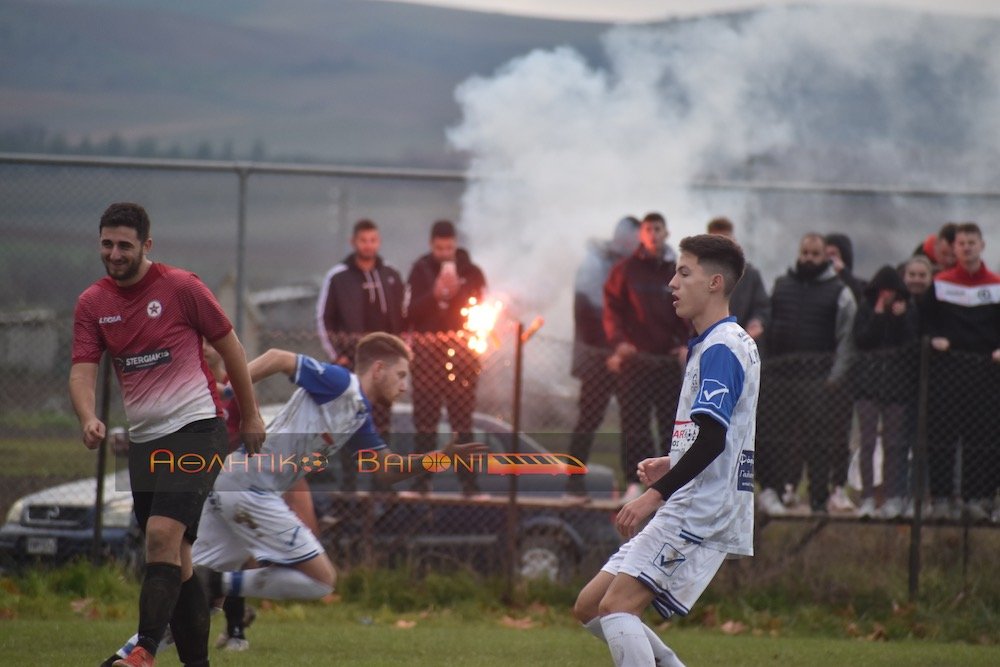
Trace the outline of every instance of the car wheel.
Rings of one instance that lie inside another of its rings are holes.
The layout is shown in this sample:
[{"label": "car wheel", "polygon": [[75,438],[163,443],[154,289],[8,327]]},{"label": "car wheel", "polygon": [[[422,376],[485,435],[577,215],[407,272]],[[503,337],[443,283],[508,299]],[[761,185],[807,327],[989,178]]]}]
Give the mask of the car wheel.
[{"label": "car wheel", "polygon": [[518,558],[518,573],[524,580],[546,580],[559,583],[568,583],[576,569],[576,557],[573,549],[559,535],[543,534],[532,534],[522,537]]}]

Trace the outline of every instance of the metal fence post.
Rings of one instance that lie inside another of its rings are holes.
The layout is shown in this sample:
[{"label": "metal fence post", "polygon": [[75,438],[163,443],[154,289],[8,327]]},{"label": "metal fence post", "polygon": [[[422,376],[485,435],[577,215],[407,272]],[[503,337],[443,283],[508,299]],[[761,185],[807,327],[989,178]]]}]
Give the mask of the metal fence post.
[{"label": "metal fence post", "polygon": [[251,170],[243,165],[236,169],[238,180],[237,248],[236,271],[235,289],[236,293],[235,327],[237,336],[242,338],[244,331],[244,308],[246,237],[246,211],[247,181]]},{"label": "metal fence post", "polygon": [[929,368],[931,346],[929,337],[925,336],[920,340],[917,415],[917,436],[913,454],[913,488],[914,514],[911,522],[910,539],[908,591],[910,602],[916,601],[919,593],[919,578],[921,566],[921,542],[923,499],[926,491],[925,480],[927,472],[927,432],[928,414]]},{"label": "metal fence post", "polygon": [[[515,574],[517,567],[517,538],[518,508],[517,503],[518,475],[509,475],[507,522],[507,578],[505,596],[509,602],[512,598],[514,586]],[[517,454],[519,449],[519,437],[521,425],[521,400],[523,377],[524,324],[518,320],[516,328],[515,345],[515,358],[512,406],[512,436],[509,448],[510,453]]]},{"label": "metal fence post", "polygon": [[104,483],[107,454],[107,442],[108,424],[110,409],[110,373],[111,363],[108,353],[104,353],[101,360],[99,376],[100,388],[100,401],[99,417],[105,425],[106,432],[98,447],[96,469],[96,488],[94,510],[94,523],[91,547],[91,560],[94,565],[102,564]]}]

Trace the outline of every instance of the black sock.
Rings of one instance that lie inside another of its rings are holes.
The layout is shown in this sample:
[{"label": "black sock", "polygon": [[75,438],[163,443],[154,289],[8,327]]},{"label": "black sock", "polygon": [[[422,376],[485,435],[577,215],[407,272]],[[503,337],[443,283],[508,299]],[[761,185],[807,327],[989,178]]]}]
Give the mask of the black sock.
[{"label": "black sock", "polygon": [[170,620],[181,589],[181,567],[172,563],[154,562],[147,563],[140,593],[139,604],[138,646],[142,646],[150,655],[154,655]]},{"label": "black sock", "polygon": [[238,596],[227,596],[223,604],[227,625],[227,633],[229,637],[245,639],[244,627],[245,605],[245,598]]},{"label": "black sock", "polygon": [[181,585],[179,594],[170,623],[179,658],[184,665],[208,665],[208,646],[210,630],[210,614],[206,595],[198,578],[193,575]]}]

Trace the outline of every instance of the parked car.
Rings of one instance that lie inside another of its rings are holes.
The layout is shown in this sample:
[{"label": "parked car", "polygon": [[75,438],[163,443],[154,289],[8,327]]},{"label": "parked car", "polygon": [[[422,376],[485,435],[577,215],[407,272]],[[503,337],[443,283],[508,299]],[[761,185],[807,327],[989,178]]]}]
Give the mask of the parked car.
[{"label": "parked car", "polygon": [[[459,481],[453,469],[433,474],[433,493],[408,499],[401,494],[372,494],[373,475],[357,474],[355,492],[347,491],[340,459],[328,461],[326,468],[307,476],[326,545],[343,564],[366,562],[365,554],[374,551],[386,565],[410,564],[428,570],[443,561],[465,564],[483,573],[498,572],[511,541],[506,536],[510,474],[480,474],[479,485],[486,497],[474,500],[461,497]],[[514,534],[518,570],[523,577],[568,581],[585,562],[599,565],[620,543],[611,519],[619,495],[613,472],[605,466],[590,464],[584,483],[593,501],[588,507],[564,501],[565,475],[518,475],[517,520]],[[0,532],[0,563],[59,562],[90,553],[95,519],[96,481],[90,477],[29,494],[14,503]],[[132,566],[142,562],[141,537],[135,523],[127,469],[105,476],[102,553]],[[473,417],[474,438],[486,444],[491,454],[507,453],[514,448],[509,424],[478,412]],[[392,414],[392,447],[395,452],[411,453],[414,444],[411,406],[396,405]],[[548,451],[532,437],[522,433],[517,448],[521,454],[548,455]],[[280,406],[268,405],[261,408],[268,422]],[[443,422],[438,434],[443,447],[450,436]],[[396,486],[405,490],[408,481]]]},{"label": "parked car", "polygon": [[[66,483],[27,495],[17,500],[8,511],[5,524],[0,529],[0,565],[17,565],[37,561],[60,563],[78,556],[89,556],[93,542],[95,517],[96,479],[88,478]],[[132,511],[132,499],[127,468],[105,475],[101,551],[103,555],[133,564],[140,553],[138,531]]]},{"label": "parked car", "polygon": [[[510,474],[478,474],[482,498],[469,500],[460,494],[461,485],[453,467],[431,475],[434,490],[429,494],[373,494],[373,475],[359,474],[355,483],[359,493],[346,492],[343,467],[336,461],[308,477],[318,515],[325,518],[324,540],[340,561],[371,562],[373,555],[377,564],[433,569],[443,562],[470,566],[478,572],[499,573],[510,547],[507,528]],[[619,493],[612,469],[591,463],[584,479],[591,502],[587,506],[565,500],[565,476],[561,474],[522,474],[517,476],[517,517],[514,531],[516,570],[524,577],[568,581],[584,566],[598,567],[621,543],[612,521]],[[511,453],[513,443],[509,424],[478,412],[473,417],[474,439],[487,445],[490,454]],[[412,409],[406,404],[393,408],[391,442],[393,451],[403,454],[414,451]],[[536,461],[558,460],[533,437],[522,433],[517,448],[520,454],[536,455]],[[439,446],[443,447],[451,436],[443,423],[439,431]],[[409,483],[401,482],[396,489],[406,489]]]}]

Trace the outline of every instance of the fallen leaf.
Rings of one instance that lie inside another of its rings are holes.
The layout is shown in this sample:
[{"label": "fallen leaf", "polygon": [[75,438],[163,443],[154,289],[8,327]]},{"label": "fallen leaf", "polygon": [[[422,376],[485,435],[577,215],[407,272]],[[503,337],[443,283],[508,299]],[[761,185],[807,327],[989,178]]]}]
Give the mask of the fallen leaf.
[{"label": "fallen leaf", "polygon": [[82,614],[87,611],[94,601],[92,598],[83,598],[70,601],[70,606],[72,611],[77,614]]},{"label": "fallen leaf", "polygon": [[725,634],[730,635],[735,635],[743,633],[747,630],[747,626],[741,622],[730,620],[725,622],[720,626],[720,630]]},{"label": "fallen leaf", "polygon": [[411,620],[400,619],[395,622],[394,627],[401,629],[411,629],[415,627],[417,623]]},{"label": "fallen leaf", "polygon": [[888,635],[885,626],[879,623],[874,624],[873,632],[866,637],[870,641],[888,641]]},{"label": "fallen leaf", "polygon": [[518,629],[530,629],[535,626],[535,622],[530,618],[515,619],[509,616],[505,616],[500,620],[500,624],[506,627]]}]

